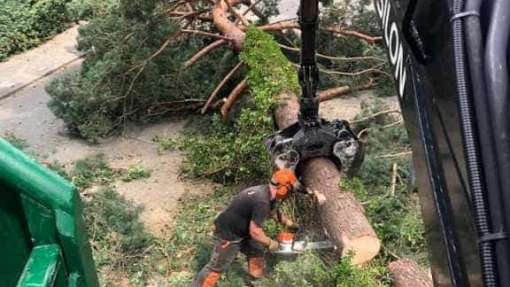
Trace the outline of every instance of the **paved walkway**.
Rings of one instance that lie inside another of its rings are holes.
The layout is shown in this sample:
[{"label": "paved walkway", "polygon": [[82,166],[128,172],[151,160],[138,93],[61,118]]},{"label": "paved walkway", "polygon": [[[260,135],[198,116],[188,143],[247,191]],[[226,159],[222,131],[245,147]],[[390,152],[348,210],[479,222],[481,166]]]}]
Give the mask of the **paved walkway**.
[{"label": "paved walkway", "polygon": [[24,53],[12,56],[5,62],[0,62],[0,99],[10,96],[21,89],[47,76],[60,68],[76,61],[80,58],[80,54],[75,47],[76,42],[75,40],[78,33],[78,25],[75,26],[58,35],[40,46]]}]

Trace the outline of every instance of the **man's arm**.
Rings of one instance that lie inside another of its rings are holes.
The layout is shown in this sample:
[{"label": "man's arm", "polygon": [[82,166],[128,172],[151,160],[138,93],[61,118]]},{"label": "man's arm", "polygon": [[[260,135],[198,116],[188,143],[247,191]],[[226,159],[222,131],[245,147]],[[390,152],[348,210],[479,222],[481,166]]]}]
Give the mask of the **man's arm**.
[{"label": "man's arm", "polygon": [[294,227],[297,225],[291,219],[277,209],[276,208],[273,212],[272,210],[271,216],[272,218],[281,224],[287,227]]},{"label": "man's arm", "polygon": [[278,242],[277,242],[266,235],[262,228],[255,223],[254,221],[250,221],[249,228],[249,233],[251,238],[256,241],[267,247],[271,250],[274,250],[278,248]]}]

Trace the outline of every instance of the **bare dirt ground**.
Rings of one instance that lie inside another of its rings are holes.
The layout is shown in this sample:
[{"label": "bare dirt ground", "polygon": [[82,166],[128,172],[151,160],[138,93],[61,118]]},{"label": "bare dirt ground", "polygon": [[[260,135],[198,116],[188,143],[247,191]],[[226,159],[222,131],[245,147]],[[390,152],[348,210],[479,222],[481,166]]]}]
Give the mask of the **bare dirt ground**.
[{"label": "bare dirt ground", "polygon": [[[172,215],[177,206],[178,200],[184,193],[197,193],[210,192],[215,186],[207,181],[200,182],[183,180],[179,176],[179,170],[183,155],[176,151],[159,154],[157,145],[151,141],[156,135],[169,136],[179,136],[185,124],[185,120],[171,119],[154,125],[129,127],[123,136],[110,137],[99,144],[91,145],[80,139],[73,138],[67,134],[62,121],[56,118],[46,106],[51,97],[45,92],[45,86],[51,78],[69,70],[78,69],[81,61],[76,59],[80,55],[75,49],[76,26],[41,46],[24,54],[12,57],[9,61],[0,64],[0,91],[8,92],[15,88],[19,89],[0,101],[0,136],[10,133],[28,142],[29,151],[50,162],[56,160],[67,166],[79,159],[103,153],[113,168],[128,168],[133,165],[139,165],[152,170],[150,178],[125,183],[121,181],[115,183],[116,189],[126,197],[144,206],[142,219],[150,231],[157,235],[162,234],[171,225]],[[334,99],[321,104],[321,116],[331,119],[338,117],[350,119],[359,112],[361,100],[371,100],[370,92],[356,97],[347,97]],[[398,106],[396,98],[385,99],[390,106]],[[49,76],[45,75],[56,69],[58,70]]]}]

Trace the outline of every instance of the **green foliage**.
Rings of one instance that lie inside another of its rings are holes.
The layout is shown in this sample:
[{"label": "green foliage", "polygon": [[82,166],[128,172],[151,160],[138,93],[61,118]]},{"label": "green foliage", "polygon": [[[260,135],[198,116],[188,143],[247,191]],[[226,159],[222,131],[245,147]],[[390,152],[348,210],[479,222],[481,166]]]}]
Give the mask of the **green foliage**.
[{"label": "green foliage", "polygon": [[234,123],[230,125],[225,124],[216,116],[211,119],[207,132],[196,132],[184,138],[182,144],[179,145],[186,155],[187,160],[184,166],[184,171],[193,176],[204,176],[212,178],[220,182],[239,182],[251,179],[266,178],[271,169],[269,156],[263,142],[273,132],[273,124],[271,116],[271,109],[277,101],[276,96],[287,91],[297,92],[298,86],[296,71],[281,52],[277,44],[271,36],[251,26],[247,32],[244,48],[240,56],[241,60],[248,66],[248,81],[250,89],[250,98],[246,100],[243,107]]},{"label": "green foliage", "polygon": [[69,20],[65,6],[68,0],[38,0],[32,1],[0,0],[0,61],[4,60],[9,56],[18,52],[24,51],[37,45],[48,38],[62,31],[66,28]]},{"label": "green foliage", "polygon": [[369,287],[384,286],[389,286],[387,278],[388,276],[387,271],[384,265],[370,264],[368,266],[360,267],[353,266],[351,263],[351,259],[348,255],[332,268],[330,272],[330,276],[334,286],[341,287],[346,287],[365,286]]},{"label": "green foliage", "polygon": [[29,147],[29,145],[25,139],[20,138],[13,133],[8,132],[3,135],[3,139],[5,140],[18,149],[23,151]]},{"label": "green foliage", "polygon": [[96,155],[81,159],[75,162],[72,170],[68,173],[66,173],[64,167],[58,162],[51,163],[48,167],[52,169],[72,182],[77,187],[80,189],[85,189],[91,187],[92,185],[107,186],[114,182],[115,180],[120,179],[125,182],[151,177],[151,171],[142,166],[136,165],[131,166],[127,169],[112,169],[101,153]]},{"label": "green foliage", "polygon": [[248,79],[251,91],[257,103],[263,108],[269,109],[272,102],[267,100],[274,100],[274,97],[283,92],[293,92],[298,93],[299,87],[296,70],[282,53],[276,41],[268,34],[252,26],[248,29],[243,51],[240,55],[241,60],[249,66]]},{"label": "green foliage", "polygon": [[[216,116],[212,117],[210,130],[207,134],[193,133],[182,138],[182,143],[180,147],[186,155],[186,159],[182,167],[185,174],[194,177],[208,177],[220,182],[227,183],[238,182],[246,180],[267,177],[270,167],[270,160],[267,152],[263,144],[264,138],[269,135],[270,131],[267,127],[271,121],[269,117],[263,112],[253,109],[241,111],[243,114],[233,126],[228,126]],[[262,126],[257,129],[249,130],[248,126],[260,120],[268,122],[265,127]]]},{"label": "green foliage", "polygon": [[280,259],[273,267],[269,276],[255,283],[254,286],[275,287],[307,287],[311,286],[316,287],[355,287],[362,286],[366,287],[389,286],[387,278],[388,277],[386,268],[382,265],[371,264],[363,267],[358,267],[351,264],[350,256],[343,258],[337,263],[330,265],[325,263],[318,254],[312,252],[308,252],[298,256],[295,260],[284,260]]},{"label": "green foliage", "polygon": [[126,170],[121,178],[124,182],[128,182],[139,179],[146,178],[150,177],[151,173],[151,171],[141,166],[135,165],[131,166]]},{"label": "green foliage", "polygon": [[153,242],[154,239],[144,230],[144,226],[140,221],[139,216],[142,209],[120,195],[111,188],[104,188],[92,194],[90,200],[85,202],[84,215],[94,253],[94,259],[99,268],[106,266],[121,271],[136,271],[141,269],[142,262],[141,259],[145,256],[146,250]]},{"label": "green foliage", "polygon": [[[164,1],[136,1],[120,0],[118,5],[110,5],[107,13],[103,12],[79,30],[78,49],[87,53],[80,72],[74,72],[55,79],[46,88],[52,99],[48,106],[56,116],[63,119],[69,130],[91,141],[95,141],[99,138],[123,128],[127,122],[144,122],[154,120],[172,113],[175,108],[172,103],[191,98],[199,99],[206,96],[221,75],[233,62],[234,56],[231,52],[224,56],[225,49],[219,49],[189,69],[182,70],[183,62],[191,57],[203,44],[203,40],[193,37],[174,37],[179,25],[164,14],[163,7]],[[217,64],[220,57],[225,57],[222,67],[218,69]]]},{"label": "green foliage", "polygon": [[110,11],[119,4],[119,0],[72,0],[66,4],[66,8],[70,18],[75,21],[83,19],[90,19],[94,17],[99,17],[106,16],[109,10]]},{"label": "green foliage", "polygon": [[95,183],[102,185],[111,183],[118,174],[118,172],[110,168],[103,155],[99,154],[94,156],[82,159],[75,162],[74,166],[74,170],[70,173],[70,177],[73,184],[80,189],[84,189],[89,187]]},{"label": "green foliage", "polygon": [[298,287],[304,287],[313,286],[317,287],[322,286],[333,286],[330,274],[327,270],[327,267],[317,255],[313,253],[306,253],[301,255],[293,261],[280,260],[274,267],[269,276],[254,284],[254,286],[275,287],[289,287],[293,286]]}]

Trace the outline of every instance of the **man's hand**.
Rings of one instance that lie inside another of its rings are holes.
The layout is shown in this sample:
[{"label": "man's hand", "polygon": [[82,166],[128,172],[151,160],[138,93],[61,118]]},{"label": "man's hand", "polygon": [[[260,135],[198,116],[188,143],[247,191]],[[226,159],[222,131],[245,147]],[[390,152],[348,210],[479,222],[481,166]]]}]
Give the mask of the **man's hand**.
[{"label": "man's hand", "polygon": [[274,240],[270,239],[268,246],[269,251],[271,252],[275,252],[279,250],[279,242]]}]

